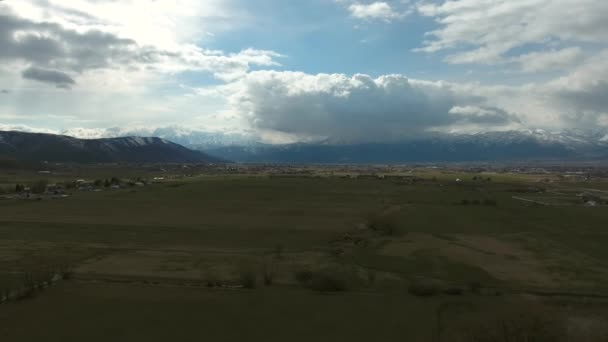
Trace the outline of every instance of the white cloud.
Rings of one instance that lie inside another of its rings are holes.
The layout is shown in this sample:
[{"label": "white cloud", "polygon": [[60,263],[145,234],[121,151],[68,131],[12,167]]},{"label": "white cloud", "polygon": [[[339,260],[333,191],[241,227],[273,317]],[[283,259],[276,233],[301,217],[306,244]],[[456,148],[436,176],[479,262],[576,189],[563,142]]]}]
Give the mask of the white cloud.
[{"label": "white cloud", "polygon": [[[5,0],[0,2],[0,117],[5,127],[23,124],[24,129],[39,126],[84,137],[108,136],[119,132],[96,127],[120,127],[128,130],[155,133],[150,128],[179,124],[212,131],[252,131],[266,141],[288,142],[327,138],[342,141],[370,141],[389,140],[433,131],[474,132],[525,127],[561,128],[608,126],[608,50],[599,51],[608,40],[608,23],[603,17],[608,11],[608,2],[597,0],[461,0],[427,2],[418,6],[419,12],[438,21],[439,28],[429,34],[420,51],[447,53],[447,62],[497,64],[518,68],[529,75],[515,75],[538,81],[533,83],[509,85],[412,80],[403,75],[368,76],[361,74],[308,74],[299,72],[251,71],[258,68],[271,69],[278,67],[283,56],[277,52],[252,48],[231,53],[204,48],[206,39],[213,39],[213,33],[231,28],[246,16],[229,1],[68,0]],[[409,4],[405,1],[339,0],[340,5],[356,19],[372,21],[395,21],[408,15]],[[202,89],[182,88],[173,75],[185,71],[204,72],[215,76],[219,84]],[[539,82],[534,73],[564,70],[563,77]],[[481,75],[483,70],[474,69],[470,74]],[[70,92],[53,86],[72,87]],[[77,130],[63,131],[73,127],[84,127]]]},{"label": "white cloud", "polygon": [[205,37],[209,31],[217,31],[227,29],[240,21],[228,19],[238,16],[234,9],[230,6],[229,1],[217,0],[207,0],[203,1],[191,0],[158,1],[142,0],[110,0],[106,1],[92,0],[5,0],[4,3],[22,17],[38,22],[49,22],[58,24],[67,29],[75,30],[81,33],[91,30],[97,30],[113,34],[123,38],[132,39],[143,45],[150,45],[165,49],[172,49],[177,48],[179,44],[193,42]]},{"label": "white cloud", "polygon": [[27,125],[19,124],[6,124],[0,123],[0,131],[18,131],[34,133],[42,133],[57,134],[58,132],[54,130],[41,128],[35,128]]},{"label": "white cloud", "polygon": [[255,71],[224,89],[229,94],[233,106],[256,130],[283,133],[302,139],[330,139],[343,142],[380,141],[391,140],[461,125],[483,127],[480,129],[503,129],[518,126],[518,119],[504,110],[492,107],[485,98],[464,92],[456,85],[443,82],[432,82],[409,79],[401,75],[388,75],[375,78],[365,75],[321,74],[313,75],[297,72]]},{"label": "white cloud", "polygon": [[244,74],[253,66],[279,66],[276,61],[281,55],[272,51],[249,49],[229,54],[219,51],[205,49],[193,44],[208,35],[203,21],[212,23],[228,15],[228,10],[217,1],[202,2],[186,0],[171,2],[134,0],[124,1],[69,0],[60,2],[55,0],[10,0],[0,3],[0,44],[3,48],[0,52],[0,61],[22,69],[31,68],[51,70],[57,75],[63,74],[63,84],[77,87],[83,74],[96,70],[115,70],[122,73],[146,70],[149,74],[171,74],[184,71],[208,72],[223,80],[231,80]]},{"label": "white cloud", "polygon": [[425,3],[418,5],[418,10],[422,15],[435,18],[440,28],[428,33],[429,38],[418,51],[431,52],[446,50],[457,50],[445,58],[450,63],[478,63],[493,64],[503,62],[506,55],[515,49],[535,44],[545,45],[557,41],[565,44],[578,43],[604,44],[608,42],[608,21],[604,19],[608,11],[608,2],[603,0],[452,0],[439,3]]},{"label": "white cloud", "polygon": [[514,60],[520,64],[523,72],[534,73],[549,70],[558,70],[562,68],[571,66],[574,63],[580,60],[583,55],[583,50],[579,47],[572,47],[568,48],[564,48],[559,50],[554,50],[539,52],[533,52],[521,55]]},{"label": "white cloud", "polygon": [[405,15],[398,12],[393,9],[388,3],[384,2],[372,2],[374,3],[367,4],[355,3],[350,5],[348,9],[353,17],[360,19],[371,20],[379,20],[390,21],[396,19],[401,18]]}]

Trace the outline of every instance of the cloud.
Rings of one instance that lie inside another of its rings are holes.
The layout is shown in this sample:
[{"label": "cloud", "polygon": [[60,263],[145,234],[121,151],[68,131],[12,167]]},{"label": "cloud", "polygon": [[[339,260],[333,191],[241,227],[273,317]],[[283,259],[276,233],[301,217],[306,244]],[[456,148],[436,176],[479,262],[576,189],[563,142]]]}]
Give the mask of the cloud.
[{"label": "cloud", "polygon": [[0,131],[19,131],[33,133],[45,133],[56,134],[57,132],[53,130],[41,128],[36,128],[26,125],[22,125],[20,124],[16,125],[6,124],[0,123]]},{"label": "cloud", "polygon": [[493,124],[497,125],[509,123],[520,123],[520,120],[515,116],[499,108],[471,106],[455,106],[449,110],[449,113],[456,117],[460,117],[462,121],[470,123],[485,124]]},{"label": "cloud", "polygon": [[580,60],[583,55],[583,50],[579,47],[572,47],[568,48],[564,48],[559,50],[553,50],[541,52],[533,52],[521,55],[514,60],[519,63],[520,63],[522,72],[533,73],[551,70],[558,70],[562,68],[567,67]]},{"label": "cloud", "polygon": [[[600,0],[451,0],[438,3],[421,3],[417,8],[420,14],[434,18],[440,27],[429,33],[423,47],[416,50],[430,53],[444,50],[453,51],[446,58],[447,62],[456,64],[473,63],[494,64],[504,62],[508,54],[512,53],[518,48],[524,48],[535,45],[568,44],[576,43],[603,44],[608,43],[608,23],[605,19],[605,13],[608,13],[608,2]],[[573,54],[574,50],[568,50],[563,54]],[[547,53],[535,57],[548,58]],[[536,56],[527,56],[529,59]]]},{"label": "cloud", "polygon": [[474,126],[484,130],[517,126],[520,122],[515,116],[488,104],[486,99],[460,90],[458,86],[449,83],[412,80],[400,75],[389,75],[373,78],[367,75],[320,74],[314,75],[297,72],[255,71],[227,88],[232,104],[256,130],[284,133],[304,139],[330,139],[341,142],[383,141],[397,139],[460,126]]},{"label": "cloud", "polygon": [[566,126],[594,128],[599,126],[608,127],[608,85],[608,49],[604,49],[594,56],[589,58],[575,68],[567,75],[548,82],[544,87],[543,92],[547,102],[553,110],[560,112]]},{"label": "cloud", "polygon": [[[529,128],[544,128],[552,130],[577,129],[594,129],[608,126],[608,49],[604,49],[589,58],[577,57],[581,61],[563,76],[546,81],[511,85],[485,85],[477,83],[459,83],[410,79],[403,75],[386,75],[374,78],[367,75],[321,74],[309,74],[298,72],[256,71],[225,87],[222,94],[228,97],[234,111],[240,114],[251,127],[261,132],[273,132],[290,136],[297,140],[332,139],[339,141],[378,141],[398,139],[436,131],[453,132],[484,132],[498,130]],[[544,56],[549,65],[552,58]],[[564,52],[555,50],[558,55]]]},{"label": "cloud", "polygon": [[144,51],[134,52],[136,45],[134,41],[127,39],[122,39],[110,34],[97,31],[89,31],[82,33],[65,29],[58,25],[44,22],[38,23],[25,19],[5,14],[0,14],[0,44],[3,48],[0,52],[0,59],[5,61],[20,60],[29,63],[33,63],[43,67],[50,67],[79,72],[89,69],[104,68],[110,67],[113,61],[124,62],[138,58],[144,61],[149,52]]},{"label": "cloud", "polygon": [[384,2],[372,2],[374,3],[367,4],[355,3],[350,5],[348,9],[351,15],[352,16],[359,19],[372,20],[381,20],[389,22],[395,19],[401,18],[405,15],[398,12],[393,9],[388,3]]},{"label": "cloud", "polygon": [[60,88],[68,89],[72,87],[76,82],[67,74],[59,71],[43,69],[35,67],[30,67],[22,72],[22,78],[53,84]]},{"label": "cloud", "polygon": [[[7,5],[0,4],[0,52],[0,61],[44,69],[49,69],[66,74],[70,72],[76,80],[82,74],[97,70],[147,71],[148,73],[165,74],[172,74],[185,71],[208,72],[221,79],[230,80],[243,75],[253,66],[278,66],[276,59],[283,56],[275,52],[250,48],[240,52],[227,54],[221,51],[205,49],[179,39],[190,38],[197,35],[172,36],[168,33],[166,39],[159,36],[156,40],[143,33],[138,34],[133,26],[122,22],[117,24],[106,16],[95,20],[97,14],[104,15],[108,9],[124,2],[67,1],[65,5],[59,6],[56,1],[44,0],[31,0],[22,2],[8,2]],[[132,1],[139,3],[142,10],[146,12],[145,3],[153,8],[160,6],[158,2],[151,3],[139,1]],[[99,9],[99,12],[81,13],[80,9]],[[148,23],[138,29],[149,28],[154,32],[154,26]],[[146,41],[155,41],[155,44],[147,44]],[[40,11],[49,14],[40,16]],[[122,14],[116,13],[122,20]]]}]

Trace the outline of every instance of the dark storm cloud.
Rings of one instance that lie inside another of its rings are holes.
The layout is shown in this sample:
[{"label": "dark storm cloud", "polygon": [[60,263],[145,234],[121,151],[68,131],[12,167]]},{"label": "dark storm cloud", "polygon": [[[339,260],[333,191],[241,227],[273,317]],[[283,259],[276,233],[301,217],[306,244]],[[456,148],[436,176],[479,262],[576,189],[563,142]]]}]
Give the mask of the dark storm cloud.
[{"label": "dark storm cloud", "polygon": [[37,81],[47,83],[53,84],[60,88],[68,89],[76,83],[69,75],[63,72],[52,70],[43,69],[35,67],[30,67],[22,72],[22,76],[23,78]]},{"label": "dark storm cloud", "polygon": [[116,62],[126,62],[140,60],[135,48],[136,44],[133,40],[120,38],[114,35],[97,31],[90,31],[83,33],[65,29],[54,23],[37,23],[2,13],[0,17],[0,47],[0,59],[7,60],[17,59],[32,63],[42,67],[48,67],[60,69],[67,69],[78,72],[90,69],[105,68]]}]

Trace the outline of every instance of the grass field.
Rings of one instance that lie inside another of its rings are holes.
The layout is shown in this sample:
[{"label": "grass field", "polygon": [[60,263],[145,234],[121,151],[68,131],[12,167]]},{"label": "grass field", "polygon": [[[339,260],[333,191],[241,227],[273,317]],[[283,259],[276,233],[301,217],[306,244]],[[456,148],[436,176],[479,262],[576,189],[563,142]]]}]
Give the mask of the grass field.
[{"label": "grass field", "polygon": [[[269,177],[265,175],[202,175],[137,187],[96,192],[75,192],[62,199],[0,199],[0,291],[11,291],[23,285],[23,278],[69,270],[69,276],[33,296],[0,305],[0,335],[8,341],[71,341],[201,341],[311,341],[463,341],[472,323],[477,325],[515,309],[550,313],[559,323],[551,328],[574,340],[606,341],[600,326],[608,324],[608,249],[608,212],[605,205],[585,206],[576,195],[584,191],[606,192],[607,182],[554,181],[542,184],[543,193],[522,193],[514,190],[538,186],[541,176],[509,174],[486,174],[483,181],[473,181],[471,173],[424,170],[414,172],[418,181],[329,177]],[[0,176],[0,184],[8,188],[17,183],[36,179],[36,174],[7,174]],[[86,170],[86,175],[110,178],[120,171],[120,177],[136,177],[136,170]],[[516,197],[537,201],[549,197],[559,197],[559,203],[540,205]],[[55,181],[76,175],[56,176]]]}]

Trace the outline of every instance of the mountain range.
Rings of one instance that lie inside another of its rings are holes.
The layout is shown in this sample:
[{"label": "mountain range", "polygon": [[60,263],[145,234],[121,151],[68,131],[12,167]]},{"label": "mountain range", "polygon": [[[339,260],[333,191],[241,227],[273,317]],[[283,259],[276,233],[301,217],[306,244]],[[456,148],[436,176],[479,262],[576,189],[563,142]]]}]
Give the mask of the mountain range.
[{"label": "mountain range", "polygon": [[[419,137],[390,142],[345,143],[327,140],[313,143],[275,144],[262,143],[253,135],[212,133],[177,127],[166,127],[153,130],[127,131],[117,129],[74,131],[64,132],[68,134],[89,137],[88,139],[79,139],[64,135],[15,132],[0,132],[0,157],[7,156],[24,160],[41,160],[67,162],[217,162],[224,160],[247,163],[318,164],[393,164],[417,162],[499,162],[535,160],[575,161],[608,160],[608,130],[600,130],[551,132],[539,129],[531,130],[491,132],[472,134],[451,134],[433,133]],[[111,138],[96,138],[100,136],[111,136]],[[142,137],[146,135],[156,138]]]},{"label": "mountain range", "polygon": [[210,154],[238,162],[263,163],[284,163],[353,164],[393,164],[415,162],[452,162],[550,160],[608,160],[608,135],[604,132],[570,132],[552,133],[541,130],[527,131],[492,132],[476,134],[436,134],[394,142],[346,144],[330,142],[277,145],[255,143],[244,145],[189,145],[193,148],[204,150]]},{"label": "mountain range", "polygon": [[192,150],[162,138],[156,137],[128,137],[93,139],[80,139],[69,136],[39,133],[31,133],[12,131],[0,131],[0,159],[10,159],[20,161],[78,162],[85,163],[134,162],[177,163],[196,163],[219,162],[220,160],[199,151]]}]

